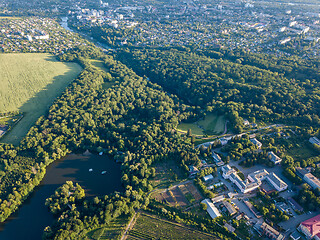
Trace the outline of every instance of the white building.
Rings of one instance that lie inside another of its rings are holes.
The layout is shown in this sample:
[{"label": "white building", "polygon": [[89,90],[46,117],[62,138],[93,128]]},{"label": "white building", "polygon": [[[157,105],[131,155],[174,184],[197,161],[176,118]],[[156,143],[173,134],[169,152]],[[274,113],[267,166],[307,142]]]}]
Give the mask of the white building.
[{"label": "white building", "polygon": [[204,181],[206,182],[213,179],[213,175],[209,174],[209,175],[203,177]]},{"label": "white building", "polygon": [[311,137],[310,136],[309,141],[311,144],[315,144],[319,146],[320,146],[320,140],[316,137]]},{"label": "white building", "polygon": [[259,150],[262,146],[262,143],[255,138],[251,138],[250,140],[253,144],[257,146]]},{"label": "white building", "polygon": [[284,39],[279,41],[279,44],[282,45],[290,41],[291,41],[291,37],[286,38]]},{"label": "white building", "polygon": [[200,203],[205,203],[207,206],[207,211],[212,219],[214,219],[221,216],[220,212],[219,211],[209,199],[205,199]]},{"label": "white building", "polygon": [[256,189],[262,184],[256,181],[252,181],[249,179],[248,179],[244,181],[238,176],[237,172],[228,165],[222,167],[222,176],[226,179],[228,179],[233,183],[239,188],[241,192],[245,193],[250,192]]},{"label": "white building", "polygon": [[213,151],[212,152],[212,156],[217,166],[219,167],[223,165],[224,165],[224,163],[219,155],[217,154]]},{"label": "white building", "polygon": [[320,190],[320,183],[319,179],[312,174],[310,173],[308,173],[303,176],[303,180],[310,185],[313,189],[317,189],[318,187]]},{"label": "white building", "polygon": [[269,153],[268,151],[268,156],[271,162],[272,162],[277,165],[278,164],[280,164],[282,160],[282,159],[275,154],[273,153],[275,152],[271,151]]},{"label": "white building", "polygon": [[275,174],[274,173],[270,173],[264,169],[256,171],[250,174],[249,174],[247,179],[243,181],[238,175],[237,172],[228,165],[221,167],[222,171],[222,174],[223,178],[228,179],[232,182],[240,189],[242,193],[247,193],[252,191],[256,189],[261,186],[263,180],[267,180],[277,191],[282,191],[286,189],[287,189],[288,185],[283,181]]},{"label": "white building", "polygon": [[288,187],[288,185],[283,181],[275,174],[273,173],[269,173],[271,174],[267,175],[266,180],[278,191],[283,191],[287,189]]}]

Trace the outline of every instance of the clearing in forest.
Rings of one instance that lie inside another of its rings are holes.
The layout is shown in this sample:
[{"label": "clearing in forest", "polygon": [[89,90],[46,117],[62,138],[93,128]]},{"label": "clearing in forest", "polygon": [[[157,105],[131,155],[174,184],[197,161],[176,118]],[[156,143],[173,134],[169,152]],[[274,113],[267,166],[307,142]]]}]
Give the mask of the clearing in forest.
[{"label": "clearing in forest", "polygon": [[225,129],[225,125],[226,121],[225,117],[222,115],[218,115],[211,113],[210,113],[206,115],[204,119],[198,121],[193,123],[182,123],[178,125],[178,130],[182,131],[183,132],[187,132],[190,128],[192,133],[192,134],[199,135],[205,135],[203,134],[212,135],[218,135],[223,133]]},{"label": "clearing in forest", "polygon": [[39,53],[13,53],[11,54],[0,54],[0,113],[18,111],[22,113],[24,117],[16,124],[12,130],[2,137],[1,141],[7,143],[18,144],[38,118],[42,115],[44,115],[55,99],[62,94],[70,82],[78,76],[82,69],[77,63],[67,63],[59,62],[54,55]]}]

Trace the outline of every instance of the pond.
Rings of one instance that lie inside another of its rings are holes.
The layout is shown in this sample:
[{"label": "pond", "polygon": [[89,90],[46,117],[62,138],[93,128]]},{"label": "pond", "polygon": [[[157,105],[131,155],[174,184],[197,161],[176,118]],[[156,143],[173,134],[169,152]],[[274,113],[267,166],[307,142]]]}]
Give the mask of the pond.
[{"label": "pond", "polygon": [[[0,224],[0,240],[15,240],[19,239],[30,240],[41,240],[43,229],[53,223],[54,219],[52,215],[44,204],[46,199],[53,194],[56,189],[67,181],[71,181],[79,183],[85,190],[87,197],[100,196],[111,193],[115,191],[124,191],[121,182],[121,174],[120,165],[105,156],[89,155],[81,155],[71,154],[53,163],[47,168],[47,172],[42,182],[22,205],[19,210],[3,223]],[[100,174],[105,170],[106,174]]]}]

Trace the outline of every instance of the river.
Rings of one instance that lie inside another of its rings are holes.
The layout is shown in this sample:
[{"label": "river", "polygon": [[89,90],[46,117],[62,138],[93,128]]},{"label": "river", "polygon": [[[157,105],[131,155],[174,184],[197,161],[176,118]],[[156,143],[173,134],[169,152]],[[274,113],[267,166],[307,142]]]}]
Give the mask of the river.
[{"label": "river", "polygon": [[75,31],[68,27],[68,17],[62,17],[61,20],[60,25],[64,28],[69,31],[78,33],[80,35],[84,38],[93,43],[99,48],[105,51],[111,50],[113,51],[116,50],[112,48],[106,44],[100,42],[95,40],[95,39],[88,35],[83,32],[77,31]]},{"label": "river", "polygon": [[[85,190],[87,197],[102,196],[117,191],[124,191],[120,181],[121,175],[120,165],[105,156],[90,155],[88,156],[71,154],[53,163],[47,168],[47,172],[42,182],[15,213],[3,223],[0,224],[0,240],[41,240],[44,227],[51,225],[54,220],[53,216],[44,204],[46,199],[54,193],[55,189],[70,180],[79,183]],[[106,174],[101,174],[102,171],[106,171]],[[93,171],[89,172],[92,167]]]}]

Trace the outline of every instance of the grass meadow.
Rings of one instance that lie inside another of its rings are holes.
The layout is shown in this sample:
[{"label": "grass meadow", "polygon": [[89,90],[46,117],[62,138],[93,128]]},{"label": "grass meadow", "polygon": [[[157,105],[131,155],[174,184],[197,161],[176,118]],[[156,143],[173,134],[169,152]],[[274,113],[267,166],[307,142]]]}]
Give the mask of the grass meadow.
[{"label": "grass meadow", "polygon": [[210,113],[206,115],[204,119],[198,121],[193,123],[182,123],[178,125],[178,130],[186,132],[190,129],[191,129],[192,134],[198,135],[202,135],[206,134],[211,135],[218,135],[223,133],[225,128],[225,124],[226,120],[224,116],[219,116],[215,114],[211,113]]},{"label": "grass meadow", "polygon": [[53,55],[40,53],[20,53],[16,54],[0,54],[0,112],[20,111],[24,116],[15,126],[12,130],[5,135],[0,141],[17,145],[40,116],[44,115],[53,102],[65,89],[68,84],[78,76],[82,69],[78,64],[72,63],[65,63],[57,61]]}]

